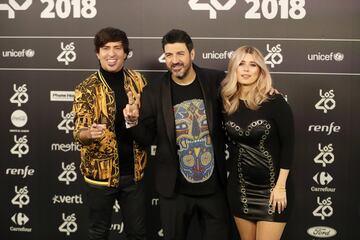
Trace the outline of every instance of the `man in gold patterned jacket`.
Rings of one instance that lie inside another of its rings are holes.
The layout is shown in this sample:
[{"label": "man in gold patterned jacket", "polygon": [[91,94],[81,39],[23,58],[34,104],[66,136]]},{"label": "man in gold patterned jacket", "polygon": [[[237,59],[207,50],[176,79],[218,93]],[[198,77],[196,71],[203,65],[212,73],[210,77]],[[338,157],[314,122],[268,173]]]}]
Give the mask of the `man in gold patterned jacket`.
[{"label": "man in gold patterned jacket", "polygon": [[129,53],[129,42],[125,32],[109,27],[100,30],[95,36],[94,43],[97,57],[100,64],[99,70],[91,75],[76,87],[73,107],[75,128],[73,133],[75,140],[80,143],[81,164],[80,169],[87,184],[87,203],[89,207],[89,239],[108,239],[111,222],[112,209],[116,198],[120,204],[125,233],[128,239],[146,239],[145,222],[145,194],[142,180],[147,159],[146,152],[134,141],[123,117],[122,110],[129,101],[127,97],[140,94],[147,82],[140,73],[123,67]]}]

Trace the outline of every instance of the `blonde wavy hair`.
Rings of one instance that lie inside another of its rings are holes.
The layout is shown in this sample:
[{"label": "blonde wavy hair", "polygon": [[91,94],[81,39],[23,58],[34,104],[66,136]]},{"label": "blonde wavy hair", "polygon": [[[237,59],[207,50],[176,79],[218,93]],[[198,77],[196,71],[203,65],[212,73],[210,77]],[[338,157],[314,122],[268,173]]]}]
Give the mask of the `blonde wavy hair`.
[{"label": "blonde wavy hair", "polygon": [[260,106],[260,104],[268,100],[269,96],[268,94],[272,87],[272,80],[268,69],[265,63],[264,58],[262,54],[257,48],[249,46],[242,46],[232,53],[228,66],[228,70],[227,74],[225,78],[221,84],[221,94],[225,113],[230,114],[234,113],[239,107],[240,101],[241,85],[238,81],[237,76],[237,69],[241,62],[244,58],[246,54],[251,54],[253,57],[255,62],[260,69],[258,78],[256,82],[253,86],[248,93],[245,103],[247,107],[253,110],[257,110]]}]

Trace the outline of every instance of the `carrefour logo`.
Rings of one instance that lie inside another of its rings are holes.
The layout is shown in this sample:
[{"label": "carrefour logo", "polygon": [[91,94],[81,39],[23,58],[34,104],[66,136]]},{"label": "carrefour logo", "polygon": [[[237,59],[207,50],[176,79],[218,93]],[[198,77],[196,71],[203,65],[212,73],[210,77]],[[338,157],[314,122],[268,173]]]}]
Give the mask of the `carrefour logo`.
[{"label": "carrefour logo", "polygon": [[[32,0],[30,0],[20,1],[20,5],[17,0],[8,0],[8,4],[4,3],[0,4],[0,10],[7,11],[8,13],[8,18],[10,19],[14,19],[15,17],[15,10],[26,10],[31,6],[32,2]],[[22,5],[21,3],[22,1]]]}]

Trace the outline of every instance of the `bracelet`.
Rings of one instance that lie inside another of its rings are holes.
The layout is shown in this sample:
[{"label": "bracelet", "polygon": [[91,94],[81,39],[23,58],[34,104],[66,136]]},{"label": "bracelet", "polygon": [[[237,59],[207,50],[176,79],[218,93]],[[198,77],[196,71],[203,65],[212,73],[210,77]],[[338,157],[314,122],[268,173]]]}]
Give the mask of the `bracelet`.
[{"label": "bracelet", "polygon": [[284,187],[277,187],[273,188],[276,189],[282,192],[286,192],[286,188]]},{"label": "bracelet", "polygon": [[138,120],[132,122],[128,121],[125,121],[125,124],[126,128],[130,128],[135,126],[138,125]]}]

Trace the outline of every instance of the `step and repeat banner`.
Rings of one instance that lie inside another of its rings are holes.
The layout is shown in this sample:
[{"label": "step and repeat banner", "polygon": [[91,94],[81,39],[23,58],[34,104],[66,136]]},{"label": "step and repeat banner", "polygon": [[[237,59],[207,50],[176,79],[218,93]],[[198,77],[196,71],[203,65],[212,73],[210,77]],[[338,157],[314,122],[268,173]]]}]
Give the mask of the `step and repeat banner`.
[{"label": "step and repeat banner", "polygon": [[[295,186],[296,198],[292,216],[282,239],[301,240],[347,240],[360,239],[360,182],[358,177],[360,149],[360,110],[360,2],[355,0],[171,0],[38,0],[0,0],[0,79],[1,124],[0,165],[1,190],[0,205],[0,240],[87,239],[87,212],[84,182],[79,171],[79,145],[72,139],[73,117],[71,111],[74,87],[98,68],[92,40],[94,35],[99,29],[109,26],[120,28],[128,34],[132,51],[126,63],[127,67],[141,71],[152,85],[165,70],[161,46],[161,37],[172,28],[180,28],[186,31],[193,37],[196,54],[195,63],[201,66],[225,70],[232,52],[241,45],[252,45],[262,50],[274,80],[275,87],[286,96],[295,116],[296,140],[295,158],[291,173]],[[158,196],[153,188],[152,177],[152,156],[146,174],[149,240],[162,239],[163,235],[158,214]],[[115,202],[110,239],[124,239],[121,217],[121,207]]]}]

